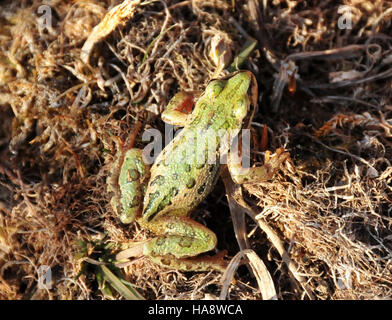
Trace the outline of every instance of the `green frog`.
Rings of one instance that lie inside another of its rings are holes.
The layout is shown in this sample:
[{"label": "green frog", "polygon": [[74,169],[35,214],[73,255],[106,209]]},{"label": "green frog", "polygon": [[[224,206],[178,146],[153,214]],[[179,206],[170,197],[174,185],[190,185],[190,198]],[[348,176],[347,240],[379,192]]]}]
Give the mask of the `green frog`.
[{"label": "green frog", "polygon": [[251,119],[250,106],[256,107],[257,91],[257,83],[252,73],[248,71],[241,71],[225,79],[211,81],[196,102],[193,111],[187,114],[182,111],[192,99],[187,93],[179,93],[174,96],[162,114],[164,122],[185,127],[181,131],[160,153],[151,168],[143,160],[142,150],[134,148],[120,153],[114,162],[112,173],[108,178],[108,190],[113,194],[111,205],[123,223],[131,223],[136,219],[140,226],[152,232],[156,236],[144,242],[131,244],[131,247],[118,255],[118,259],[140,256],[145,256],[155,263],[169,268],[188,271],[202,271],[214,269],[224,271],[227,263],[221,253],[214,256],[199,255],[215,248],[217,241],[216,235],[205,226],[189,218],[189,214],[210,192],[219,176],[221,164],[221,156],[226,154],[229,171],[235,183],[254,182],[271,179],[277,169],[290,155],[281,147],[271,156],[267,155],[264,166],[243,169],[237,152],[229,152],[230,147],[242,128],[249,126]]}]

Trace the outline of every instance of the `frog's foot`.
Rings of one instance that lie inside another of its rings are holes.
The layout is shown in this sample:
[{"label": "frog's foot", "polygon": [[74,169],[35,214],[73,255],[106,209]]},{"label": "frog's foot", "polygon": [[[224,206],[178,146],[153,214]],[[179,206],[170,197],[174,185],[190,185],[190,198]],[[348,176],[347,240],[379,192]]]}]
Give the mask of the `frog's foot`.
[{"label": "frog's foot", "polygon": [[[164,256],[154,256],[150,254],[148,258],[153,262],[159,265],[172,269],[187,271],[203,271],[216,270],[222,272],[226,270],[228,263],[224,258],[227,254],[226,249],[213,256],[204,256],[188,258],[176,258],[170,255]],[[129,248],[120,252],[116,255],[116,259],[118,262],[117,266],[121,267],[126,266],[130,263],[133,263],[128,258],[136,258],[144,256],[143,251],[143,247],[149,241],[143,241],[141,242],[135,242],[131,243]]]},{"label": "frog's foot", "polygon": [[227,269],[228,263],[224,258],[227,253],[226,249],[213,256],[204,256],[189,258],[182,258],[180,259],[172,257],[166,256],[150,256],[149,259],[153,262],[164,267],[184,271],[196,271],[200,272],[205,271],[215,270],[223,273]]},{"label": "frog's foot", "polygon": [[134,257],[139,257],[143,256],[143,248],[146,242],[148,242],[148,239],[147,241],[135,242],[134,242],[127,244],[127,246],[128,248],[120,252],[116,255],[116,260],[119,261],[124,261],[129,258]]},{"label": "frog's foot", "polygon": [[228,167],[233,180],[236,184],[241,184],[249,182],[258,182],[263,181],[270,180],[281,165],[285,161],[290,158],[290,154],[286,152],[284,148],[278,148],[272,156],[270,151],[266,151],[265,156],[265,162],[263,166],[258,167],[246,168],[242,168],[241,162],[237,156],[230,153],[229,156]]}]

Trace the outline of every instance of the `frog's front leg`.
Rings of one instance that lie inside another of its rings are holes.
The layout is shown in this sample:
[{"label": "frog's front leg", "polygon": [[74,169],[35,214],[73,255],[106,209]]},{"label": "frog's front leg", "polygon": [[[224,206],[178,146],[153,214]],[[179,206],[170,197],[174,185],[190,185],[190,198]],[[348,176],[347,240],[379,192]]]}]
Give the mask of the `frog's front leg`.
[{"label": "frog's front leg", "polygon": [[192,110],[194,105],[194,101],[195,93],[183,92],[178,92],[169,102],[169,103],[161,115],[162,120],[167,123],[174,125],[180,126],[184,126],[188,118],[189,114]]},{"label": "frog's front leg", "polygon": [[234,182],[238,184],[242,184],[248,182],[259,182],[263,181],[270,180],[281,165],[285,161],[290,157],[289,153],[283,148],[278,148],[272,156],[270,151],[266,151],[265,156],[265,162],[263,166],[248,168],[243,168],[239,157],[236,152],[229,153],[228,158],[228,168],[231,176]]},{"label": "frog's front leg", "polygon": [[207,256],[196,257],[197,255],[211,250],[215,248],[217,241],[216,235],[210,230],[201,224],[185,216],[177,216],[166,215],[148,222],[142,218],[138,220],[141,226],[150,230],[158,236],[143,244],[143,255],[149,257],[151,261],[163,266],[175,269],[187,271],[204,271],[212,269],[218,270],[223,272],[227,265],[223,258],[222,253],[211,257]]}]

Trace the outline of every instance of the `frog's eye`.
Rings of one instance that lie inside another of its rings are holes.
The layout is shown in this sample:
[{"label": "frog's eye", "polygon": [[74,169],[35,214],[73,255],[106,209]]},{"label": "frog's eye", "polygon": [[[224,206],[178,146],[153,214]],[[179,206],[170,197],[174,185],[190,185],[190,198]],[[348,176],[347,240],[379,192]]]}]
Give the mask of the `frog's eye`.
[{"label": "frog's eye", "polygon": [[246,96],[238,100],[234,107],[233,112],[233,114],[234,118],[240,120],[238,121],[242,121],[246,116],[248,112],[249,102],[249,98]]},{"label": "frog's eye", "polygon": [[211,82],[210,82],[207,87],[205,91],[206,95],[212,97],[217,97],[222,90],[223,90],[225,86],[225,81],[215,80]]}]

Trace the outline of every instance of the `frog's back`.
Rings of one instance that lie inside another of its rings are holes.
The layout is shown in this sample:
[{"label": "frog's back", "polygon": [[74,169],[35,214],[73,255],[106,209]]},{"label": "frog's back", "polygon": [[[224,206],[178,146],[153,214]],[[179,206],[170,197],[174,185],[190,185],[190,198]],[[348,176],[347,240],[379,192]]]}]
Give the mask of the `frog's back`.
[{"label": "frog's back", "polygon": [[209,159],[205,156],[197,157],[194,155],[208,155],[207,144],[198,145],[198,148],[192,148],[192,142],[195,137],[194,132],[185,128],[159,155],[151,169],[151,178],[147,188],[144,202],[143,215],[143,219],[150,221],[156,217],[170,212],[170,214],[186,215],[198,205],[207,195],[214,185],[219,174],[220,165],[218,159],[218,153],[214,149],[209,155],[213,157]]},{"label": "frog's back", "polygon": [[233,139],[241,129],[244,118],[247,114],[249,105],[249,99],[247,94],[252,76],[247,72],[241,72],[226,81],[214,80],[208,85],[204,93],[198,100],[192,113],[180,134],[161,152],[151,169],[151,178],[145,195],[142,219],[148,221],[170,212],[170,215],[186,215],[200,203],[210,191],[215,183],[219,172],[220,154],[226,154]]}]

